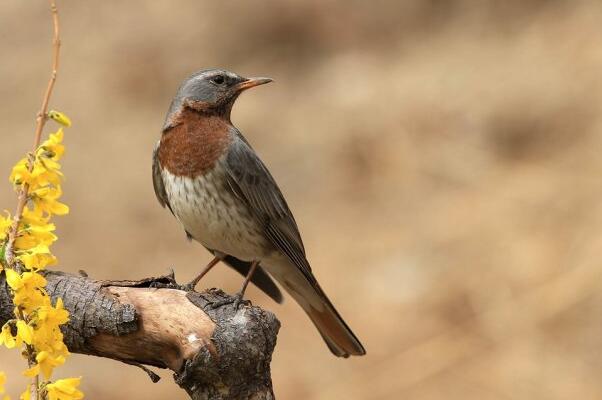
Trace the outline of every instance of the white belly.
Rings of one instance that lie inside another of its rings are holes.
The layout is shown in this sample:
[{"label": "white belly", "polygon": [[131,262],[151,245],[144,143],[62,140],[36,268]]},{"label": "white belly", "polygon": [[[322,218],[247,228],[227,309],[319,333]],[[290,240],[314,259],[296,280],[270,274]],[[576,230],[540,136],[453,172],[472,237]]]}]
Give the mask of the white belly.
[{"label": "white belly", "polygon": [[233,193],[223,188],[223,177],[215,170],[206,174],[202,177],[192,178],[176,176],[164,170],[162,175],[165,188],[171,209],[186,231],[196,240],[208,248],[228,254],[245,261],[260,260],[266,255],[267,244],[255,220],[247,209]]}]

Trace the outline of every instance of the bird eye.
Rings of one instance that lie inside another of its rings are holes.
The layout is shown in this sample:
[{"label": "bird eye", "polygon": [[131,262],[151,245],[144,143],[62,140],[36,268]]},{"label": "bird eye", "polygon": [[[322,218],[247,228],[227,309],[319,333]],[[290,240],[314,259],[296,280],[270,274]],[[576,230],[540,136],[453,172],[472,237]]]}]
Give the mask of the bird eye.
[{"label": "bird eye", "polygon": [[213,82],[219,85],[223,84],[225,81],[225,79],[223,75],[217,75],[211,79],[212,81]]}]

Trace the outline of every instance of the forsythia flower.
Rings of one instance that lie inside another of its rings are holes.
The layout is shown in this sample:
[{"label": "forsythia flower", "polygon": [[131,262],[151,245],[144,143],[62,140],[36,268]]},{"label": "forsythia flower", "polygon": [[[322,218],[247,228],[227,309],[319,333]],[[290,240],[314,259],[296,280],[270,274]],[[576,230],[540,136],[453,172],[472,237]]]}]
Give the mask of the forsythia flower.
[{"label": "forsythia flower", "polygon": [[61,298],[58,298],[56,303],[54,307],[50,304],[42,306],[37,312],[36,321],[45,323],[48,326],[56,326],[64,324],[69,321],[69,314],[64,308],[63,302]]},{"label": "forsythia flower", "polygon": [[8,349],[14,348],[16,345],[16,340],[14,336],[12,335],[11,328],[8,322],[6,323],[5,323],[0,332],[0,345],[4,344]]},{"label": "forsythia flower", "polygon": [[34,212],[46,212],[47,214],[62,215],[67,214],[69,210],[67,206],[57,200],[62,194],[60,187],[50,187],[46,186],[31,192],[30,193],[34,206]]},{"label": "forsythia flower", "polygon": [[62,128],[55,133],[50,135],[48,139],[42,143],[38,149],[37,154],[46,158],[46,160],[51,160],[53,163],[47,163],[46,166],[52,167],[56,170],[60,169],[60,164],[59,166],[58,161],[64,153],[64,147],[62,144],[63,137],[63,133]]},{"label": "forsythia flower", "polygon": [[21,158],[13,168],[9,179],[16,186],[28,184],[31,190],[49,185],[59,186],[63,176],[60,170],[60,165],[58,162],[64,152],[64,146],[62,145],[63,133],[62,127],[39,146],[33,157],[33,165],[31,169],[29,157]]},{"label": "forsythia flower", "polygon": [[[3,344],[8,348],[20,347],[24,343],[28,344],[32,344],[34,332],[33,328],[26,323],[25,321],[21,320],[11,320],[5,324],[0,332],[0,345]],[[13,330],[17,331],[16,332],[16,336],[13,336]]]},{"label": "forsythia flower", "polygon": [[[20,274],[11,269],[6,269],[6,281],[13,291],[17,293],[22,292],[24,297],[37,289],[46,286],[46,279],[41,275],[35,272],[25,272]],[[15,305],[21,305],[21,301],[14,300]]]},{"label": "forsythia flower", "polygon": [[24,376],[31,377],[38,375],[41,371],[46,379],[49,379],[52,374],[53,369],[58,366],[61,365],[65,362],[65,357],[61,355],[54,357],[46,351],[40,351],[36,356],[36,364],[24,372]]},{"label": "forsythia flower", "polygon": [[[4,385],[6,381],[6,376],[4,372],[0,372],[0,394],[2,394],[5,392]],[[4,396],[3,399],[4,400],[10,400],[8,396]]]},{"label": "forsythia flower", "polygon": [[60,185],[60,182],[63,176],[61,172],[55,167],[59,164],[54,163],[50,163],[49,159],[44,160],[44,157],[39,157],[34,164],[30,179],[30,183],[31,188],[42,187],[51,184],[56,186]]},{"label": "forsythia flower", "polygon": [[48,112],[48,117],[54,120],[60,124],[64,126],[69,127],[71,126],[71,120],[64,114],[58,111],[52,110]]},{"label": "forsythia flower", "polygon": [[12,220],[9,213],[7,211],[6,213],[6,217],[4,217],[0,215],[0,243],[6,239],[8,230],[9,230],[11,225],[12,225]]},{"label": "forsythia flower", "polygon": [[18,320],[16,323],[17,331],[17,337],[25,343],[28,344],[32,344],[33,334],[33,328],[26,323],[26,322],[22,320]]},{"label": "forsythia flower", "polygon": [[77,389],[80,383],[81,378],[70,378],[66,379],[61,379],[47,385],[46,388],[48,395],[48,400],[78,400],[84,397],[82,392]]},{"label": "forsythia flower", "polygon": [[[56,257],[50,253],[47,246],[43,245],[38,245],[28,253],[18,256],[18,258],[23,264],[27,268],[31,270],[43,269],[47,266],[51,266],[56,265],[57,261]],[[46,250],[39,250],[44,249]]]},{"label": "forsythia flower", "polygon": [[21,219],[21,223],[25,226],[32,225],[44,225],[48,223],[50,219],[50,215],[45,214],[40,210],[36,210],[25,208],[22,215]]},{"label": "forsythia flower", "polygon": [[29,225],[18,231],[18,236],[15,242],[15,246],[19,249],[27,250],[41,245],[46,247],[52,244],[58,238],[52,233],[55,229],[55,224],[46,224],[44,225]]},{"label": "forsythia flower", "polygon": [[69,314],[63,307],[62,301],[59,297],[55,306],[50,305],[50,301],[46,301],[44,305],[38,308],[32,317],[32,324],[36,326],[33,341],[34,346],[39,349],[48,352],[50,356],[56,359],[68,357],[69,353],[63,342],[63,336],[59,326],[69,321]]},{"label": "forsythia flower", "polygon": [[[4,272],[6,281],[12,292],[16,318],[6,322],[0,331],[0,344],[8,348],[23,348],[23,352],[30,360],[35,359],[35,363],[23,373],[31,378],[41,374],[45,380],[50,379],[54,369],[65,362],[69,352],[64,342],[60,326],[68,322],[70,314],[64,309],[63,300],[58,298],[54,307],[45,289],[47,282],[40,270],[57,262],[49,247],[56,241],[55,225],[49,221],[53,215],[63,215],[68,213],[69,208],[58,200],[62,194],[61,185],[62,177],[59,161],[64,153],[63,138],[63,131],[61,127],[57,132],[50,135],[33,153],[18,161],[11,172],[10,179],[17,190],[24,190],[27,195],[27,202],[18,220],[18,225],[12,249],[13,258],[18,264],[7,265],[4,255],[9,231],[14,222],[10,215],[4,216],[0,215],[0,261],[5,264],[3,269],[0,264],[0,273]],[[82,392],[77,389],[81,378],[72,378],[42,383],[38,389],[45,391],[44,398],[52,400],[74,400],[83,398]],[[52,111],[47,116],[65,126],[70,126],[70,119],[60,112]],[[20,395],[22,400],[30,400],[30,387]]]},{"label": "forsythia flower", "polygon": [[19,160],[12,170],[9,180],[15,184],[15,185],[30,184],[31,180],[31,173],[29,170],[29,166],[27,158],[22,158],[24,159]]}]

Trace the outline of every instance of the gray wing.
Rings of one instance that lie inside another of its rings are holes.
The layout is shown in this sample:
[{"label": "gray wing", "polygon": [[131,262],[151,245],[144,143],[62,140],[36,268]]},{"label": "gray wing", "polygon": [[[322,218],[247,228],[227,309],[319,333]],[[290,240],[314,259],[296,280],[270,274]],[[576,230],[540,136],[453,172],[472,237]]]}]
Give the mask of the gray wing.
[{"label": "gray wing", "polygon": [[158,141],[153,150],[152,174],[154,190],[157,198],[162,207],[166,207],[173,213],[170,205],[168,199],[165,189],[161,173],[161,170],[157,154],[160,143],[160,141]]},{"label": "gray wing", "polygon": [[304,274],[311,282],[315,281],[309,264],[306,258],[304,246],[295,220],[282,194],[275,181],[265,166],[242,136],[236,137],[230,146],[225,163],[229,185],[238,198],[245,202],[259,220],[264,226],[264,232],[273,245],[289,258]]}]

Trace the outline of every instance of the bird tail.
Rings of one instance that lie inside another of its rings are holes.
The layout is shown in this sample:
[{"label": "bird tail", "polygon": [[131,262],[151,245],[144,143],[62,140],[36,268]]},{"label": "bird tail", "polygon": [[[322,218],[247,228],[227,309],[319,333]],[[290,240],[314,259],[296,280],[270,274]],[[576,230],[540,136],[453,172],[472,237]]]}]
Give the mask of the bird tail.
[{"label": "bird tail", "polygon": [[273,275],[300,305],[308,315],[318,330],[331,351],[335,356],[348,358],[351,355],[358,356],[365,355],[366,351],[358,339],[337,311],[315,279],[308,280],[296,267],[292,273],[292,269],[289,265],[288,268],[277,268],[281,271],[286,270],[285,277],[273,272],[268,268]]},{"label": "bird tail", "polygon": [[316,309],[311,306],[304,309],[312,321],[319,331],[332,353],[340,357],[349,357],[350,355],[359,356],[367,354],[364,347],[340,315],[317,283],[315,285],[316,292],[321,299],[324,308],[320,310]]}]

